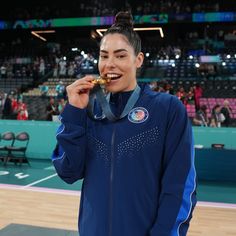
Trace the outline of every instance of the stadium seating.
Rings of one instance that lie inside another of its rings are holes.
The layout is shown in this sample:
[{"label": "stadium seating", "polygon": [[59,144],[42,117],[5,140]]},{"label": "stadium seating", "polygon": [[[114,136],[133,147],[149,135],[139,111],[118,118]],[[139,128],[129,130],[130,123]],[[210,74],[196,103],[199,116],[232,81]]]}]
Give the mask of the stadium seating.
[{"label": "stadium seating", "polygon": [[6,165],[8,161],[9,162],[20,163],[20,164],[24,163],[28,163],[30,166],[30,164],[26,155],[26,153],[28,146],[30,138],[29,134],[27,132],[23,131],[24,132],[20,132],[14,135],[14,139],[12,145],[10,146],[6,146],[6,150],[8,151],[8,156],[4,158],[4,164]]},{"label": "stadium seating", "polygon": [[15,138],[15,133],[11,131],[7,131],[3,133],[0,136],[0,158],[3,162],[5,164],[7,160],[7,159],[9,156],[9,150],[8,148],[13,146],[13,145]]}]

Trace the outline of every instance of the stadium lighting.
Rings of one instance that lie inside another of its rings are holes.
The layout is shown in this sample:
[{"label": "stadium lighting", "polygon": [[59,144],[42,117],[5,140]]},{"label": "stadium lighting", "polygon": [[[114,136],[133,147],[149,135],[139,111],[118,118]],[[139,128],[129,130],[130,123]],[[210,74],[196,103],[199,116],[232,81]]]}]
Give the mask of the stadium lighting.
[{"label": "stadium lighting", "polygon": [[71,48],[71,51],[78,51],[78,48],[76,46],[75,48]]},{"label": "stadium lighting", "polygon": [[[135,31],[151,31],[156,30],[160,32],[161,39],[162,38],[164,38],[164,35],[162,27],[143,27],[141,28],[134,28]],[[96,31],[101,37],[103,36],[103,32],[104,32],[108,29],[96,29]]]},{"label": "stadium lighting", "polygon": [[46,39],[33,31],[31,31],[31,35],[32,34],[37,37],[43,41],[48,41]]},{"label": "stadium lighting", "polygon": [[31,31],[31,34],[37,37],[43,41],[47,41],[48,40],[40,35],[38,34],[42,34],[43,32],[43,34],[48,33],[55,33],[55,30],[42,30],[38,31]]}]

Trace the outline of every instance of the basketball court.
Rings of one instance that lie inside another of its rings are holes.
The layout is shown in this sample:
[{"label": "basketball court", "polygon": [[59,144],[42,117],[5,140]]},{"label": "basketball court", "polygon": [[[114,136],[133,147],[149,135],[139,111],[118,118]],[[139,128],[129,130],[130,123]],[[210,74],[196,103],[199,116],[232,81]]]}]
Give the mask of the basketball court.
[{"label": "basketball court", "polygon": [[[0,227],[0,236],[31,235],[42,235],[46,236],[51,235],[66,235],[71,236],[78,235],[77,230],[77,222],[80,197],[80,192],[82,184],[82,180],[70,185],[65,183],[58,177],[50,160],[44,160],[30,159],[30,166],[26,164],[20,166],[13,163],[9,163],[5,167],[1,162],[0,169],[0,210],[1,214]],[[195,236],[199,235],[212,236],[236,235],[236,227],[235,223],[236,215],[236,183],[219,183],[207,181],[209,182],[198,182],[198,202],[190,228],[189,235]]]}]

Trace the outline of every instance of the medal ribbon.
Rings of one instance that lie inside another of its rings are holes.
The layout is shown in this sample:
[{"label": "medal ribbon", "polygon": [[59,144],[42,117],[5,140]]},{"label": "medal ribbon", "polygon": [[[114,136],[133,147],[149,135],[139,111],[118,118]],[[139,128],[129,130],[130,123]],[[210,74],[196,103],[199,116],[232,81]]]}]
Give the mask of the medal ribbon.
[{"label": "medal ribbon", "polygon": [[[137,101],[139,97],[141,89],[138,85],[136,87],[130,96],[120,116],[115,116],[111,110],[110,104],[109,103],[111,94],[105,95],[102,88],[98,85],[96,86],[95,86],[90,95],[89,101],[87,109],[89,117],[95,120],[101,120],[105,118],[109,119],[111,121],[115,121],[121,119],[127,115],[133,107]],[[94,110],[95,96],[102,110],[102,115],[100,116],[94,115]]]}]

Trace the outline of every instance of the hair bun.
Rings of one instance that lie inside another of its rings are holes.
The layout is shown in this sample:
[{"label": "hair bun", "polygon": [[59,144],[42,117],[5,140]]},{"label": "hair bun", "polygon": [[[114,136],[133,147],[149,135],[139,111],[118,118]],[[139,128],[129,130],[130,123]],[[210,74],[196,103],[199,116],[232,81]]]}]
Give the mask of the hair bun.
[{"label": "hair bun", "polygon": [[133,28],[133,18],[130,12],[119,12],[115,17],[115,25],[117,26],[119,26],[124,25],[122,26]]}]

